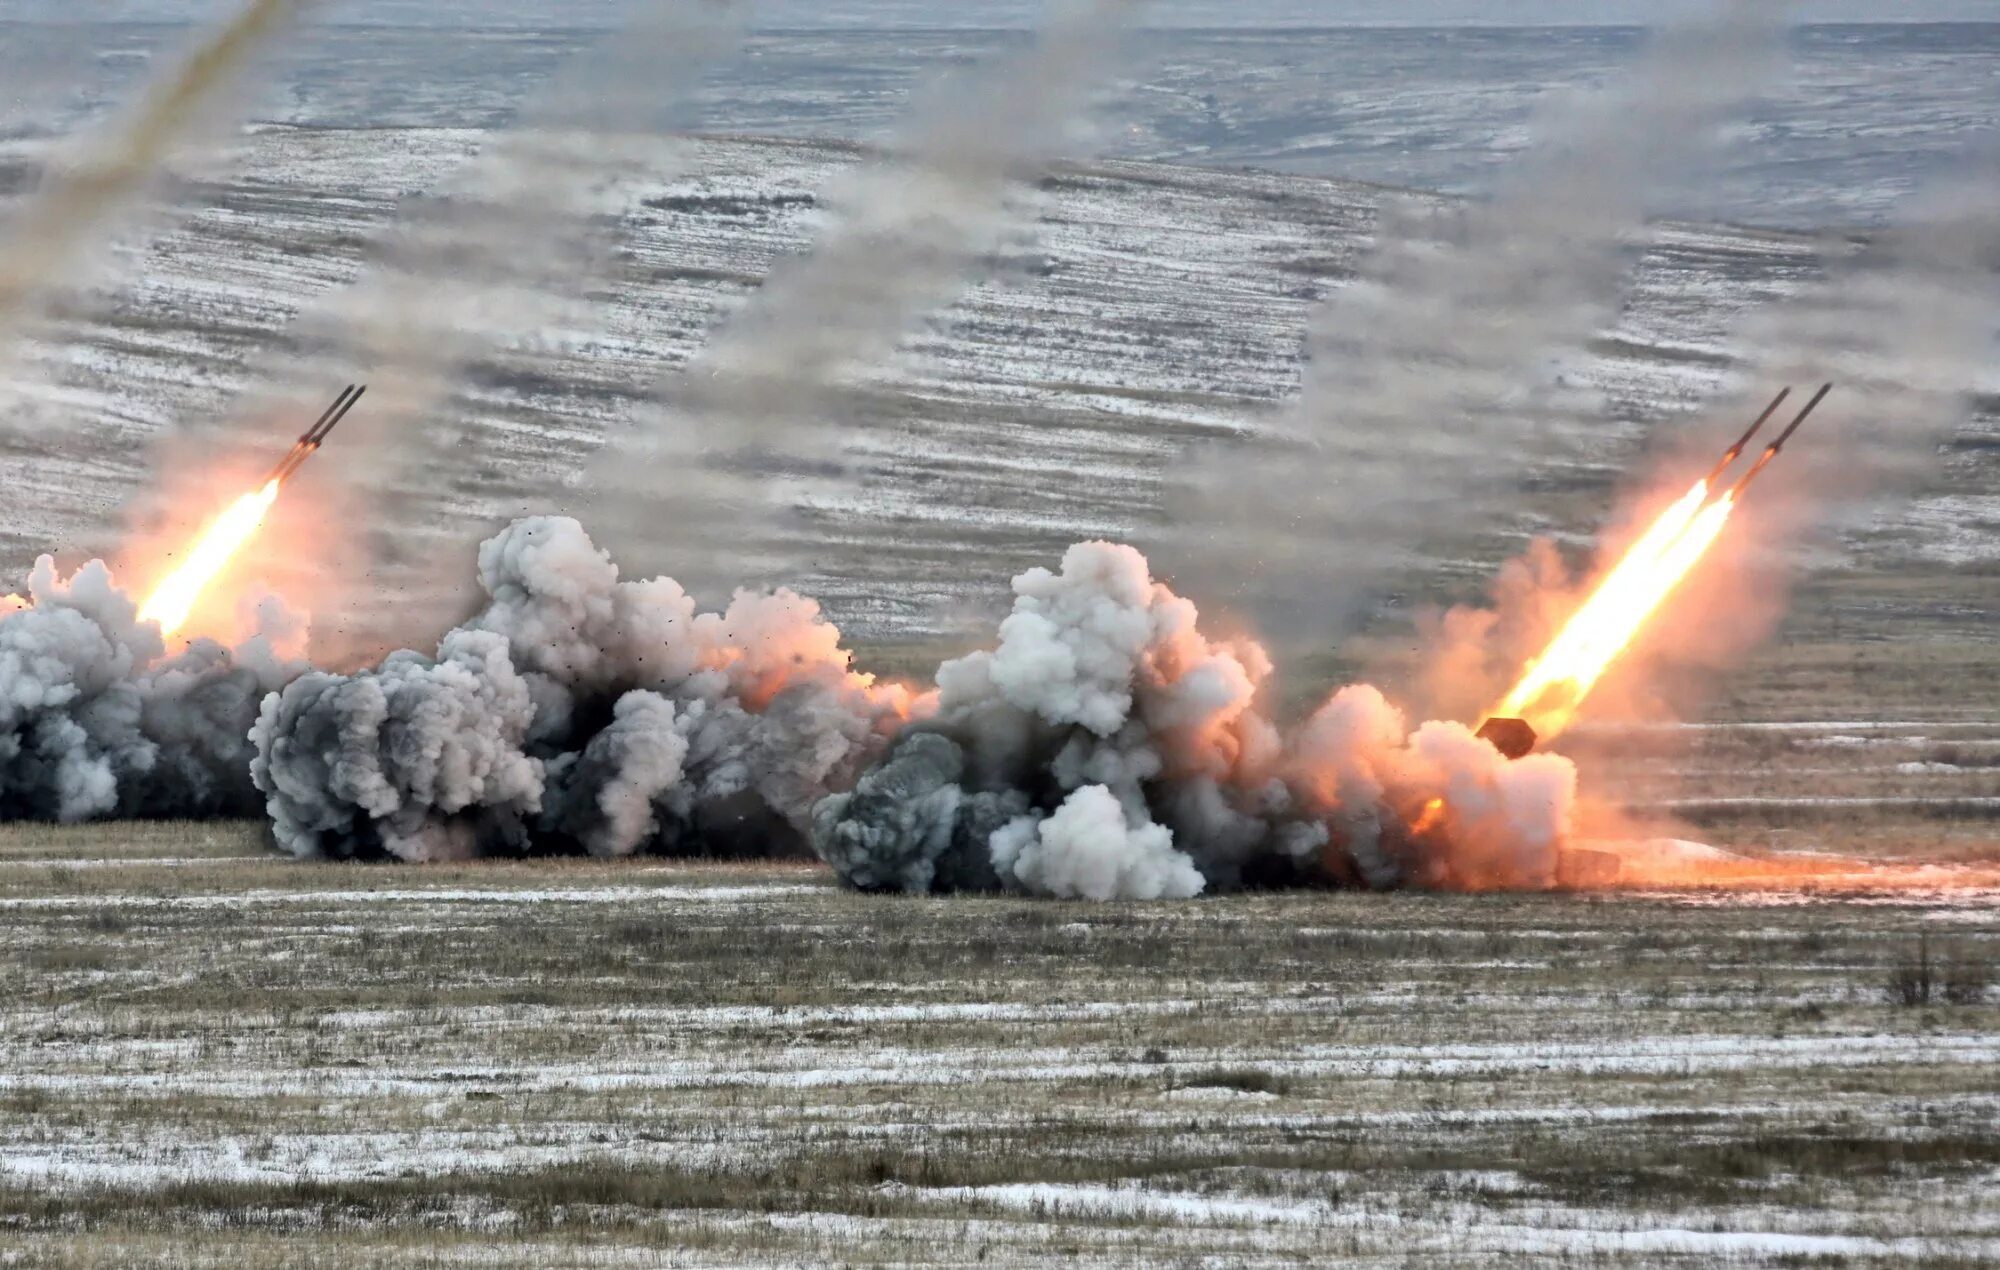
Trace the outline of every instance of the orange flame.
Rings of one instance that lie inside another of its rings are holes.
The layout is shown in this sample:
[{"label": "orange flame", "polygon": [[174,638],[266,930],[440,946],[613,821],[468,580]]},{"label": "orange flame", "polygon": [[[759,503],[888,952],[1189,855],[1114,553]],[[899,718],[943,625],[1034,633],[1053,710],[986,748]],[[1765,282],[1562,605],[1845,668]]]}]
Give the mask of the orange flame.
[{"label": "orange flame", "polygon": [[1425,805],[1417,820],[1411,824],[1409,831],[1412,836],[1421,836],[1438,826],[1445,819],[1446,805],[1444,798],[1432,798]]},{"label": "orange flame", "polygon": [[1529,664],[1520,681],[1490,715],[1524,718],[1543,741],[1553,737],[1565,728],[1605,670],[1633,640],[1666,597],[1709,549],[1733,511],[1734,501],[1729,493],[1708,503],[1709,484],[1700,480],[1654,522],[1567,622],[1542,655]]},{"label": "orange flame", "polygon": [[240,548],[254,536],[278,495],[281,481],[273,479],[261,488],[236,500],[198,537],[184,562],[155,588],[138,614],[142,621],[156,621],[164,635],[172,636],[184,626],[206,586],[224,569]]},{"label": "orange flame", "polygon": [[16,594],[0,595],[0,618],[14,613],[24,611],[30,607],[30,603],[26,598]]}]

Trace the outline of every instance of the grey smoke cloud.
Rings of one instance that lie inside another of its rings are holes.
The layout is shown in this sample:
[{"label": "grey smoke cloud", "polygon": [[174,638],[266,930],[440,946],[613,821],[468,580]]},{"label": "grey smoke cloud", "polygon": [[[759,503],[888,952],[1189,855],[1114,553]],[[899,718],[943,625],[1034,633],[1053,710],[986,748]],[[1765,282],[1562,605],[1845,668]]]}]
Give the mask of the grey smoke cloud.
[{"label": "grey smoke cloud", "polygon": [[249,777],[248,733],[263,695],[301,672],[302,621],[268,598],[250,602],[253,635],[234,649],[200,639],[170,656],[156,624],[138,622],[136,601],[118,589],[104,563],[92,561],[65,580],[50,557],[43,556],[30,575],[27,597],[0,597],[0,820],[75,821],[115,818],[204,818],[255,815],[260,804]]},{"label": "grey smoke cloud", "polygon": [[1624,256],[1662,195],[1694,172],[1719,143],[1721,125],[1754,96],[1774,65],[1783,10],[1775,0],[1723,0],[1698,18],[1661,30],[1626,82],[1553,108],[1538,139],[1489,203],[1386,208],[1357,278],[1335,291],[1313,322],[1301,396],[1277,423],[1273,440],[1189,464],[1172,540],[1177,579],[1204,595],[1256,614],[1269,632],[1333,633],[1366,612],[1378,587],[1436,547],[1487,524],[1495,504],[1551,445],[1562,404],[1549,376],[1550,360],[1573,352],[1613,317],[1622,286]]},{"label": "grey smoke cloud", "polygon": [[779,854],[802,851],[812,806],[833,789],[847,787],[912,707],[907,693],[854,673],[837,631],[821,619],[816,604],[790,592],[739,593],[725,611],[706,613],[671,579],[626,581],[572,519],[533,518],[516,522],[481,546],[478,573],[486,604],[468,623],[446,634],[433,655],[403,650],[354,675],[308,673],[265,699],[251,735],[256,752],[250,768],[281,847],[295,855],[429,860],[546,851],[594,854]]},{"label": "grey smoke cloud", "polygon": [[[1034,569],[1015,579],[1015,604],[992,648],[941,665],[935,709],[911,724],[850,792],[829,796],[814,811],[813,847],[846,883],[859,889],[914,892],[997,891],[1097,900],[1178,898],[1258,884],[1350,882],[1374,886],[1541,887],[1553,884],[1574,796],[1574,769],[1560,756],[1539,755],[1511,762],[1458,723],[1427,723],[1412,731],[1399,711],[1371,687],[1345,688],[1289,738],[1258,707],[1272,666],[1257,644],[1206,638],[1193,605],[1153,579],[1145,559],[1131,547],[1099,542],[1072,546],[1057,573]],[[1434,823],[1414,830],[1435,798]]]}]

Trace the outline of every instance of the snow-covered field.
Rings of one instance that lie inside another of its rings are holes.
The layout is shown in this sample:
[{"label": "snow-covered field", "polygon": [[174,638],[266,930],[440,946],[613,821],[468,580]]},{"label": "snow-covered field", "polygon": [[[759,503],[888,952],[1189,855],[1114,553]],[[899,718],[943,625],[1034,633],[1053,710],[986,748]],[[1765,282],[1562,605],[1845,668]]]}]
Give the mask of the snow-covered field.
[{"label": "snow-covered field", "polygon": [[[390,870],[278,860],[248,825],[0,830],[0,1264],[906,1264],[1271,1264],[1982,1264],[2000,1259],[2000,992],[1987,986],[2000,945],[1995,892],[1938,886],[1829,898],[1799,892],[1511,897],[1292,894],[1100,908],[1027,901],[878,899],[841,893],[817,867],[551,862]],[[1168,470],[1213,444],[1244,444],[1298,386],[1307,316],[1365,251],[1385,199],[1440,200],[1323,174],[1474,189],[1519,141],[1531,100],[1505,83],[1589,83],[1628,53],[1617,35],[1494,50],[1477,34],[1162,37],[1118,158],[1064,165],[1019,195],[1028,223],[979,280],[860,385],[838,419],[860,483],[739,528],[745,582],[770,563],[825,604],[873,669],[922,672],[1028,568],[1082,536],[1159,537]],[[294,321],[350,278],[406,199],[443,188],[572,37],[485,33],[474,39],[339,31],[313,56],[357,73],[298,77],[209,177],[175,191],[180,211],[131,236],[8,369],[0,443],[0,593],[41,553],[112,549],[129,503],[157,481],[161,437],[201,430],[307,335]],[[1581,727],[1564,739],[1605,829],[1702,838],[1726,847],[1993,866],[2000,807],[2000,695],[1990,630],[2000,603],[2000,397],[1991,397],[1910,500],[1823,552],[1779,637],[1748,666],[1662,686],[1702,727]],[[618,284],[482,357],[435,421],[464,431],[449,465],[367,471],[372,456],[338,438],[316,464],[362,471],[410,521],[309,527],[406,540],[373,613],[316,615],[358,625],[403,608],[406,580],[469,566],[482,531],[519,512],[577,510],[576,474],[782,258],[805,249],[827,218],[824,191],[867,152],[805,131],[879,136],[915,70],[988,51],[988,36],[934,31],[905,39],[759,37],[742,90],[706,105],[711,126],[602,226],[619,253]],[[1587,543],[1625,475],[1731,381],[1743,317],[1815,277],[1816,235],[1670,222],[1647,236],[1622,315],[1564,375],[1593,410],[1527,483],[1535,499],[1414,571],[1386,629],[1288,665],[1284,691],[1305,699],[1358,668],[1394,672],[1418,605],[1470,600],[1530,532]],[[1791,168],[1731,168],[1723,210],[1768,206],[1783,223],[1875,217],[1935,154],[1906,148],[1990,109],[1992,31],[1805,36],[1802,78],[1745,135],[1802,157]],[[0,128],[0,197],[23,189],[45,140]],[[98,68],[130,71],[162,36],[139,30]],[[1936,979],[1927,1005],[1901,999],[1919,965]],[[272,454],[297,431],[289,416],[270,423]],[[284,514],[317,511],[306,479]]]},{"label": "snow-covered field", "polygon": [[[1387,193],[1375,187],[1310,178],[1103,161],[1065,168],[1025,194],[1034,225],[961,300],[906,342],[838,421],[859,482],[808,493],[800,515],[748,521],[733,535],[751,581],[768,561],[786,561],[781,579],[818,596],[853,639],[876,646],[934,639],[1003,593],[1006,579],[1084,536],[1155,538],[1163,522],[1162,472],[1209,443],[1235,443],[1297,389],[1303,333],[1314,303],[1347,276]],[[11,497],[0,523],[0,577],[17,576],[41,550],[95,551],[115,544],[121,507],[152,483],[157,435],[208,424],[260,368],[285,363],[292,318],[349,276],[405,195],[443,187],[483,134],[453,129],[370,130],[263,127],[244,140],[227,177],[189,193],[189,216],[125,248],[108,286],[76,302],[26,357],[0,471]],[[650,391],[684,362],[777,259],[805,249],[824,217],[819,195],[860,153],[833,142],[714,139],[693,144],[679,174],[637,191],[612,237],[623,261],[620,284],[590,298],[573,323],[520,334],[476,366],[432,426],[463,429],[451,466],[377,470],[352,441],[320,458],[389,488],[412,522],[341,529],[403,535],[403,556],[457,572],[493,520],[527,510],[582,510],[575,477],[601,437],[632,425]],[[1728,378],[1744,313],[1794,290],[1815,271],[1811,237],[1667,224],[1650,237],[1620,321],[1568,375],[1597,405],[1533,484],[1548,491],[1411,579],[1415,599],[1473,600],[1496,564],[1535,530],[1587,537],[1611,508],[1610,491],[1646,446],[1666,445]],[[1992,540],[1997,420],[1989,411],[1947,447],[1927,487],[1860,538],[1830,577],[1827,606],[1802,605],[1802,620],[1867,638],[1914,607],[1960,633],[1991,618],[1992,580],[1963,562]],[[272,423],[271,448],[290,434],[290,419]],[[674,569],[665,548],[644,568]],[[392,571],[379,591],[403,589]]]},{"label": "snow-covered field", "polygon": [[[934,1262],[944,1247],[1001,1266],[1063,1258],[1127,1264],[1464,1261],[1479,1264],[1682,1258],[1701,1264],[1980,1262],[2000,1255],[1997,1002],[1951,1004],[1942,987],[1989,972],[2000,938],[1992,893],[1768,906],[1754,894],[1722,900],[1286,895],[1103,909],[1006,900],[915,901],[846,895],[811,868],[559,863],[389,871],[277,861],[237,827],[122,827],[82,832],[13,828],[0,837],[0,957],[16,969],[0,985],[0,1225],[29,1261],[286,1264],[285,1239],[337,1261],[719,1264]],[[1890,983],[1925,950],[1940,979],[1932,1005],[1898,1005]]]}]

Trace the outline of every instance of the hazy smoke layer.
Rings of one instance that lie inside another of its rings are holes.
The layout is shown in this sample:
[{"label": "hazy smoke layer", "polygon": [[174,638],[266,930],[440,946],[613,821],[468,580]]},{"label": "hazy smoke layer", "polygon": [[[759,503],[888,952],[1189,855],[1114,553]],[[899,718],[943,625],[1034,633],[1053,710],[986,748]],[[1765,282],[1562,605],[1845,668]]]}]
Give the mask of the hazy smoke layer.
[{"label": "hazy smoke layer", "polygon": [[1210,640],[1199,631],[1195,606],[1152,579],[1143,556],[1128,546],[1089,542],[1069,549],[1059,574],[1035,569],[1015,579],[1016,601],[995,649],[945,663],[938,671],[936,710],[904,732],[850,793],[827,798],[815,811],[814,847],[848,884],[867,890],[1005,890],[1090,899],[1182,897],[1252,884],[1307,881],[1480,887],[1548,885],[1568,820],[1574,773],[1565,759],[1542,755],[1511,763],[1458,724],[1429,723],[1410,734],[1400,714],[1369,687],[1344,689],[1288,741],[1256,706],[1271,664],[1254,642]]},{"label": "hazy smoke layer", "polygon": [[1330,623],[1362,615],[1377,585],[1460,533],[1490,523],[1495,502],[1549,445],[1559,401],[1551,388],[1550,359],[1578,348],[1613,317],[1622,275],[1621,256],[1658,198],[1694,169],[1719,138],[1719,125],[1767,82],[1782,7],[1773,0],[1728,0],[1697,21],[1663,31],[1624,85],[1574,101],[1554,115],[1491,202],[1436,210],[1387,208],[1357,278],[1337,290],[1315,321],[1301,398],[1279,425],[1277,442],[1192,467],[1175,557],[1192,562],[1176,575],[1205,595],[1259,615],[1268,633],[1327,635]]},{"label": "hazy smoke layer", "polygon": [[[825,196],[836,217],[809,254],[777,266],[763,286],[676,382],[668,409],[628,443],[614,437],[593,467],[594,517],[637,552],[664,545],[654,531],[662,505],[674,508],[677,531],[714,532],[697,555],[714,576],[739,576],[745,507],[770,507],[785,478],[815,470],[837,454],[838,389],[845,373],[888,356],[913,324],[948,300],[1015,223],[1008,192],[1058,153],[1070,127],[1117,65],[1118,40],[1141,0],[1091,0],[1063,6],[1030,46],[960,78],[948,79],[912,106],[909,124],[882,158],[844,176]],[[674,548],[685,557],[689,540],[677,533]]]},{"label": "hazy smoke layer", "polygon": [[118,590],[102,562],[89,563],[68,580],[58,579],[52,558],[43,556],[31,573],[28,597],[0,597],[0,821],[27,819],[71,822],[101,818],[196,818],[255,815],[260,802],[249,778],[249,730],[263,696],[303,670],[293,653],[303,641],[303,627],[271,600],[255,606],[256,635],[234,650],[201,639],[169,658],[157,625],[137,621],[135,601]]},{"label": "hazy smoke layer", "polygon": [[64,6],[66,23],[18,23],[0,43],[0,137],[15,138],[59,133],[103,86],[107,71],[98,42],[77,38],[79,28],[129,19],[127,0],[73,0]]},{"label": "hazy smoke layer", "polygon": [[488,602],[474,619],[445,636],[434,657],[404,650],[358,675],[308,674],[265,700],[254,730],[254,776],[281,846],[296,855],[377,856],[422,860],[527,852],[773,854],[802,849],[810,808],[829,791],[848,786],[912,707],[907,693],[853,673],[836,629],[820,619],[817,604],[789,592],[739,593],[724,613],[703,613],[671,579],[620,582],[617,568],[572,519],[536,518],[517,522],[481,546],[478,574]]},{"label": "hazy smoke layer", "polygon": [[301,0],[248,0],[229,22],[206,35],[169,73],[153,81],[133,110],[116,117],[73,154],[60,156],[41,189],[26,202],[0,236],[0,339],[10,335],[50,286],[72,280],[86,252],[147,192],[148,184],[200,127],[213,124],[221,101],[237,83],[246,64],[301,6]]},{"label": "hazy smoke layer", "polygon": [[[468,365],[532,332],[593,330],[603,310],[581,308],[582,297],[614,274],[615,243],[608,232],[648,188],[671,176],[682,159],[682,145],[663,131],[685,121],[686,101],[703,68],[734,46],[738,32],[730,4],[678,2],[655,6],[632,2],[645,16],[566,64],[524,108],[518,126],[496,137],[440,192],[408,199],[359,279],[300,320],[293,335],[303,347],[269,370],[265,394],[214,426],[195,421],[168,442],[195,462],[211,464],[219,430],[244,449],[272,444],[272,401],[314,401],[343,382],[367,382],[369,395],[309,471],[321,502],[339,506],[342,520],[369,528],[329,538],[303,563],[296,558],[259,560],[266,567],[294,569],[309,563],[313,577],[286,576],[285,591],[312,595],[317,612],[361,617],[372,633],[383,616],[368,613],[373,597],[397,581],[401,567],[438,554],[431,532],[463,528],[450,515],[451,484],[493,458],[440,410],[458,389]],[[422,629],[426,640],[464,610],[417,603],[420,615],[400,625]],[[342,659],[354,651],[341,623],[326,621],[318,632],[322,655]],[[136,511],[139,520],[174,514],[172,483]]]},{"label": "hazy smoke layer", "polygon": [[1773,383],[1833,381],[1837,387],[1801,443],[1758,493],[1761,522],[1776,542],[1831,517],[1850,526],[1880,511],[1883,496],[1903,494],[1938,467],[1937,446],[1968,419],[1976,392],[1993,390],[2000,338],[2000,142],[1991,133],[1953,168],[1950,176],[1911,198],[1887,231],[1855,254],[1831,264],[1825,281],[1796,300],[1754,316],[1745,333],[1756,381]]}]

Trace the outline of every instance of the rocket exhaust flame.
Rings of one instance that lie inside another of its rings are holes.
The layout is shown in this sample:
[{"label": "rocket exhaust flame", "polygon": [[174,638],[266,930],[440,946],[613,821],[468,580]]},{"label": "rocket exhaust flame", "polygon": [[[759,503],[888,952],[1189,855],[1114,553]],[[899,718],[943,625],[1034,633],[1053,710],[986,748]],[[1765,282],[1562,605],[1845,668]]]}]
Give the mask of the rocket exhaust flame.
[{"label": "rocket exhaust flame", "polygon": [[[1489,715],[1523,719],[1543,739],[1551,738],[1565,727],[1573,712],[1678,577],[1665,574],[1664,560],[1700,519],[1709,493],[1709,483],[1702,479],[1662,513],[1558,633],[1543,654],[1530,664],[1518,684]],[[1709,534],[1719,531],[1719,520]]]},{"label": "rocket exhaust flame", "polygon": [[206,586],[256,532],[279,493],[280,481],[274,477],[258,490],[237,499],[199,536],[184,562],[153,590],[138,614],[142,621],[157,622],[163,635],[171,636],[183,627]]},{"label": "rocket exhaust flame", "polygon": [[1734,487],[1711,500],[1713,484],[1737,461],[1752,439],[1788,396],[1791,389],[1782,390],[1716,467],[1660,515],[1564,625],[1542,655],[1531,662],[1512,691],[1488,715],[1489,728],[1496,720],[1521,721],[1544,741],[1562,731],[1611,663],[1632,643],[1652,615],[1713,545],[1744,492],[1833,389],[1830,383],[1823,386]]},{"label": "rocket exhaust flame", "polygon": [[140,621],[156,622],[164,636],[173,636],[186,625],[193,610],[208,585],[256,534],[286,481],[311,457],[366,390],[364,386],[348,385],[272,470],[261,487],[238,498],[198,536],[182,564],[156,586],[139,612]]}]

